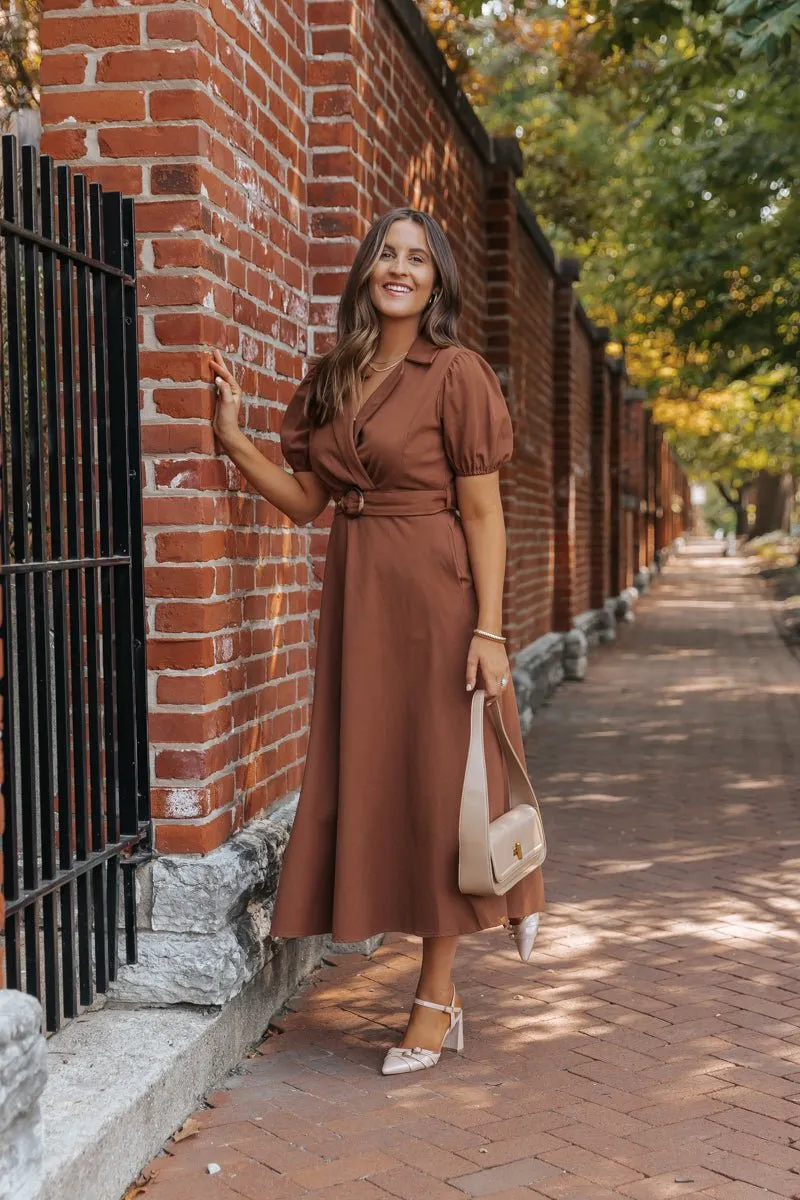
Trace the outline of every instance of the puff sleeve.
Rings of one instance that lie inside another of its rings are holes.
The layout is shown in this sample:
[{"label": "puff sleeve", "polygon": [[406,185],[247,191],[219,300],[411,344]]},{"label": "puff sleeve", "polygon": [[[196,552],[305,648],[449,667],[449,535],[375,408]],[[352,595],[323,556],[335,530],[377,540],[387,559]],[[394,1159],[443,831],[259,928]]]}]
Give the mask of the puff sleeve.
[{"label": "puff sleeve", "polygon": [[280,430],[280,443],[284,458],[294,472],[312,470],[309,448],[310,425],[304,413],[304,407],[312,376],[308,373],[297,387],[286,408]]},{"label": "puff sleeve", "polygon": [[466,349],[456,355],[446,373],[441,390],[441,414],[444,449],[455,475],[464,476],[484,474],[496,471],[511,458],[513,450],[513,427],[497,375],[483,357],[474,351]]}]

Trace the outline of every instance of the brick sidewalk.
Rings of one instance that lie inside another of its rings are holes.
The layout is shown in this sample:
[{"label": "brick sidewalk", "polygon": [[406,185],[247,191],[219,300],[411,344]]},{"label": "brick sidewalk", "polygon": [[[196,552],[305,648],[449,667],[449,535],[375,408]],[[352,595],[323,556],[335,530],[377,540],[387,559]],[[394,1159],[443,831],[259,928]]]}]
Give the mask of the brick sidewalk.
[{"label": "brick sidewalk", "polygon": [[531,772],[543,803],[550,844],[547,877],[549,905],[531,965],[522,966],[501,930],[463,939],[456,975],[465,1003],[467,1047],[464,1056],[445,1055],[436,1069],[397,1081],[379,1075],[380,1058],[404,1026],[417,966],[415,939],[392,939],[370,961],[354,956],[321,971],[282,1025],[184,1127],[200,1131],[174,1144],[148,1168],[143,1200],[284,1200],[307,1195],[319,1200],[464,1200],[464,1196],[511,1200],[650,1200],[696,1194],[727,1200],[800,1196],[800,667],[776,638],[768,596],[737,560],[722,560],[708,544],[672,564],[615,646],[595,653],[585,683],[565,685],[535,723],[529,747]]}]

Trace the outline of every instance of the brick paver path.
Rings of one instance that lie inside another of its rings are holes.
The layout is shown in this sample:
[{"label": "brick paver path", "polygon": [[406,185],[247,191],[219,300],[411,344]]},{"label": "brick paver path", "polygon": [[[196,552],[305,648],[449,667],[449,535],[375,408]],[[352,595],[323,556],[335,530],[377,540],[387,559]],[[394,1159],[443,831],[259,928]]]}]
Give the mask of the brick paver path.
[{"label": "brick paver path", "polygon": [[444,1056],[437,1069],[398,1080],[379,1075],[381,1056],[403,1026],[415,978],[417,945],[413,939],[392,939],[372,959],[342,959],[319,973],[283,1024],[192,1120],[200,1132],[172,1145],[151,1166],[144,1200],[284,1200],[307,1195],[320,1200],[464,1200],[464,1196],[511,1200],[649,1200],[697,1194],[725,1200],[800,1196],[800,667],[776,638],[768,595],[740,561],[722,560],[708,543],[672,563],[616,646],[594,653],[587,682],[565,685],[534,724],[529,761],[544,807],[551,848],[547,874],[549,905],[533,961],[523,966],[501,930],[463,940],[456,975],[466,1005],[466,1054]]}]

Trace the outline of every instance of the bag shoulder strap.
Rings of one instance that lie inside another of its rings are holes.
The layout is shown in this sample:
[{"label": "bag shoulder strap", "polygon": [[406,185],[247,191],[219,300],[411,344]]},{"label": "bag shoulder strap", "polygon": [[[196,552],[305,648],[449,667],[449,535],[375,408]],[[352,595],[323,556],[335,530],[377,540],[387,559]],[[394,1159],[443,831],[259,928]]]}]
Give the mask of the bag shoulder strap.
[{"label": "bag shoulder strap", "polygon": [[[535,792],[525,767],[519,758],[506,730],[497,699],[485,702],[498,738],[508,774],[509,788],[509,806],[513,808],[520,804],[532,804],[541,814]],[[481,691],[481,696],[485,698],[485,693]]]}]

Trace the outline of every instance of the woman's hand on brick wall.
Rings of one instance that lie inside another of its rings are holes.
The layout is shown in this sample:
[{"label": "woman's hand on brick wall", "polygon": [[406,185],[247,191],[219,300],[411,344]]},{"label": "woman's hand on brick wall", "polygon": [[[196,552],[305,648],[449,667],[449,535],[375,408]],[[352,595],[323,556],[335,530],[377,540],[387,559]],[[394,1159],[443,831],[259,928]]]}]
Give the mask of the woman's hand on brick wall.
[{"label": "woman's hand on brick wall", "polygon": [[242,397],[241,389],[232,373],[225,364],[219,349],[215,348],[212,353],[210,363],[217,391],[217,403],[213,423],[213,428],[224,448],[234,439],[239,436],[239,415]]}]

